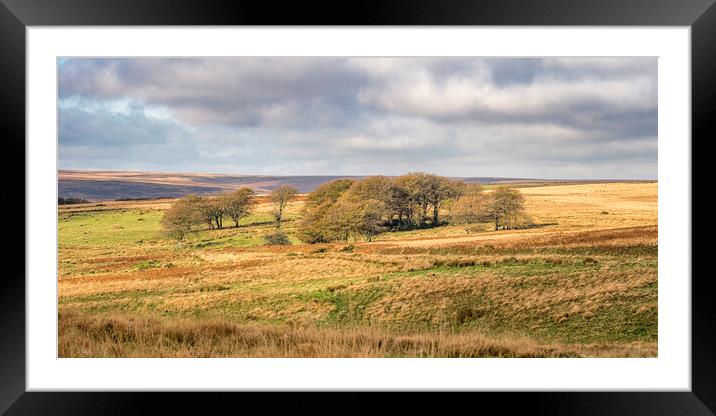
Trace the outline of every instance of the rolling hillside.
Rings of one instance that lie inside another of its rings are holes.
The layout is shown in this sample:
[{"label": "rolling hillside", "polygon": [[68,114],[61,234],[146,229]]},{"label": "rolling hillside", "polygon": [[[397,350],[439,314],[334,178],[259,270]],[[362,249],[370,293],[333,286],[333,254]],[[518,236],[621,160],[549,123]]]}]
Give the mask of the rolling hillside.
[{"label": "rolling hillside", "polygon": [[[289,185],[298,189],[300,193],[308,193],[323,183],[352,176],[283,176],[171,173],[123,171],[95,171],[62,170],[58,171],[58,197],[75,197],[95,201],[126,199],[143,199],[174,198],[193,193],[201,195],[228,191],[241,187],[249,187],[260,193],[266,193],[281,185]],[[591,181],[484,177],[461,177],[456,179],[487,184],[506,183],[523,185],[554,184],[570,184],[604,182],[616,182],[605,180]]]},{"label": "rolling hillside", "polygon": [[163,235],[161,220],[172,200],[123,201],[61,206],[58,211],[58,356],[66,357],[657,357],[658,325],[658,184],[615,183],[560,186],[533,186],[522,189],[527,210],[538,226],[525,229],[493,231],[490,224],[454,225],[387,233],[368,241],[360,239],[346,243],[306,244],[300,241],[298,231],[304,200],[299,198],[289,204],[281,230],[290,238],[291,245],[265,245],[265,236],[276,231],[268,201],[260,199],[252,214],[242,219],[239,227],[195,230],[180,243]]}]

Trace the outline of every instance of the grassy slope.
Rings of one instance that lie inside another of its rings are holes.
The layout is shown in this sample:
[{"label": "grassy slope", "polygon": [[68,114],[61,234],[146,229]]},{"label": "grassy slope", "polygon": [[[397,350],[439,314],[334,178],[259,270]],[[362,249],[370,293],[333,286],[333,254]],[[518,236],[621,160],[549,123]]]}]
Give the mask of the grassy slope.
[{"label": "grassy slope", "polygon": [[[575,355],[656,355],[657,311],[656,184],[601,184],[525,188],[529,208],[537,222],[550,225],[530,230],[499,232],[466,232],[463,226],[387,234],[375,242],[314,246],[262,247],[262,236],[273,231],[265,204],[235,229],[196,232],[180,245],[161,237],[160,226],[161,211],[151,205],[126,203],[105,211],[59,212],[60,270],[59,292],[61,355],[172,355],[171,351],[146,344],[122,347],[89,335],[91,326],[132,322],[132,340],[142,333],[137,323],[176,332],[178,328],[198,328],[205,324],[306,336],[310,344],[325,336],[333,340],[343,332],[348,337],[418,337],[444,347],[431,349],[433,355],[489,356],[470,347],[488,339],[506,345],[517,339],[520,346],[496,355],[532,356]],[[420,348],[369,350],[336,341],[331,347],[321,343],[309,353],[302,350],[282,350],[276,355],[416,355],[430,355]],[[284,230],[293,235],[301,203],[292,205]],[[216,355],[251,355],[248,351],[228,348],[215,350]],[[175,345],[174,355],[192,355],[190,347]],[[262,351],[271,351],[272,341],[266,341]]]}]

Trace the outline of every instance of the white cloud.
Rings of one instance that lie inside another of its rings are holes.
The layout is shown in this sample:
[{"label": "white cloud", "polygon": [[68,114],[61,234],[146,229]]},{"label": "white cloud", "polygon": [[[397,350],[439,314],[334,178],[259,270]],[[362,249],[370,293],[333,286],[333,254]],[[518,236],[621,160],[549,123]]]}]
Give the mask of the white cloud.
[{"label": "white cloud", "polygon": [[66,59],[60,67],[60,166],[67,167],[139,168],[153,170],[291,174],[395,174],[419,168],[457,176],[612,177],[656,177],[657,58],[547,58],[543,59],[471,58],[289,58],[200,58]]},{"label": "white cloud", "polygon": [[527,85],[519,84],[503,87],[499,87],[481,73],[474,77],[462,76],[451,77],[446,80],[437,80],[424,71],[410,74],[394,73],[389,76],[394,78],[384,84],[376,85],[361,91],[359,98],[363,103],[377,107],[381,110],[399,114],[433,118],[441,120],[466,120],[477,119],[481,121],[490,116],[511,120],[522,117],[564,118],[567,113],[585,108],[612,111],[641,111],[656,110],[657,102],[656,84],[654,79],[644,75],[623,79],[595,79],[559,80],[537,77],[533,83]]}]

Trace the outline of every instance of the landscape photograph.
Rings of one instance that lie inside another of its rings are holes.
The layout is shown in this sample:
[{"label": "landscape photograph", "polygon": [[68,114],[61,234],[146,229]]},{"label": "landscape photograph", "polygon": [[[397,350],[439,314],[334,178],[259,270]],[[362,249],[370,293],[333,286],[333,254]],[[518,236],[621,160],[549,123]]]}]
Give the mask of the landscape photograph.
[{"label": "landscape photograph", "polygon": [[658,110],[657,57],[302,57],[58,58],[57,281],[57,315],[58,357],[129,358],[658,358]]}]

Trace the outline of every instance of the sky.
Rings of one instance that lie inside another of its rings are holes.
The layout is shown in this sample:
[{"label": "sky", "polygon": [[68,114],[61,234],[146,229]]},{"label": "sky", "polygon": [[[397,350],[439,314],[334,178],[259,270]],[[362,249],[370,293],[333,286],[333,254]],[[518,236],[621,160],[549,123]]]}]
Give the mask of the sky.
[{"label": "sky", "polygon": [[468,57],[404,58],[304,57],[218,57],[214,58],[65,58],[58,60],[59,169],[76,169],[279,175],[396,175],[417,171],[456,176],[574,179],[657,179],[657,58],[490,58]]}]

